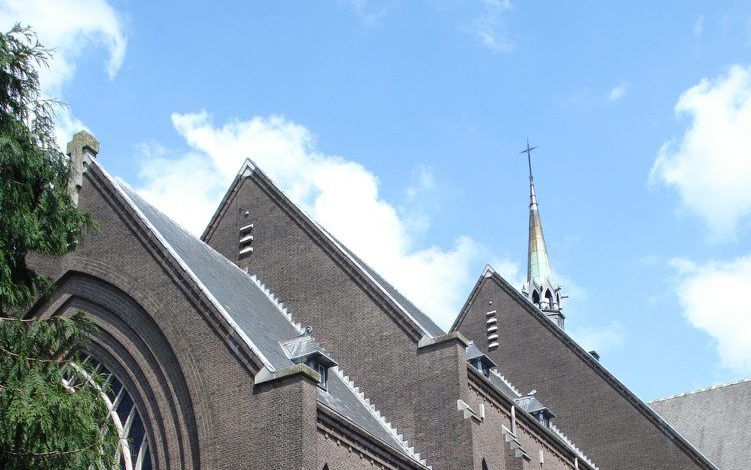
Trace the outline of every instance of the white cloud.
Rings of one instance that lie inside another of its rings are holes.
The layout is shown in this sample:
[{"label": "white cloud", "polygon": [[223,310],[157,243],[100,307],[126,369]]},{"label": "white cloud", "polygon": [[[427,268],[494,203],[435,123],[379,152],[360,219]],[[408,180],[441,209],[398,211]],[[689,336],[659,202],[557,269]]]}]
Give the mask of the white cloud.
[{"label": "white cloud", "polygon": [[435,187],[435,178],[433,173],[433,169],[429,166],[422,164],[417,167],[416,172],[413,176],[414,182],[405,190],[405,194],[410,198],[415,198],[427,191],[433,190]]},{"label": "white cloud", "polygon": [[690,117],[690,125],[678,140],[666,142],[659,151],[650,176],[651,181],[659,180],[678,191],[683,207],[701,217],[707,225],[713,238],[723,240],[735,238],[738,225],[751,215],[751,192],[748,188],[751,177],[751,68],[735,66],[714,80],[704,79],[697,85],[684,92],[675,107],[676,114]]},{"label": "white cloud", "polygon": [[[92,45],[102,45],[107,48],[109,55],[106,70],[110,78],[114,77],[122,64],[125,54],[127,41],[123,32],[121,20],[111,6],[104,0],[0,0],[0,28],[5,32],[18,22],[31,27],[36,33],[41,43],[54,50],[52,59],[49,64],[49,68],[40,70],[40,81],[43,93],[47,96],[63,100],[63,85],[74,77],[76,69],[75,61],[84,50]],[[57,111],[57,139],[62,147],[69,140],[73,133],[85,127],[81,121],[74,117],[69,108],[62,108]]]},{"label": "white cloud", "polygon": [[623,345],[624,341],[624,334],[622,325],[616,321],[609,324],[600,326],[579,326],[573,325],[568,328],[569,335],[574,338],[581,347],[588,351],[596,351],[601,355],[614,350]]},{"label": "white cloud", "polygon": [[506,259],[495,259],[489,264],[493,269],[497,273],[517,290],[521,291],[525,283],[526,279],[525,275],[521,271],[519,264]]},{"label": "white cloud", "polygon": [[382,1],[374,2],[366,0],[340,0],[340,3],[346,4],[360,19],[366,26],[371,27],[377,24],[394,9],[398,6],[396,3]]},{"label": "white cloud", "polygon": [[591,107],[601,107],[610,103],[614,103],[624,98],[628,93],[629,86],[627,81],[621,80],[609,89],[602,89],[596,90],[589,87],[583,87],[571,93],[564,98],[563,102],[566,106],[571,105]]},{"label": "white cloud", "polygon": [[105,0],[1,0],[0,5],[0,27],[7,31],[16,21],[32,27],[45,46],[56,49],[49,70],[41,72],[42,83],[48,93],[55,96],[59,95],[64,82],[72,78],[75,72],[75,58],[92,43],[105,45],[109,52],[109,58],[106,69],[110,77],[114,77],[121,65],[125,55],[126,41],[119,18],[110,5]]},{"label": "white cloud", "polygon": [[497,52],[508,52],[514,48],[514,44],[510,36],[506,22],[506,14],[512,7],[511,0],[481,0],[482,6],[482,13],[476,17],[467,25],[463,29],[468,33],[475,37],[480,43]]},{"label": "white cloud", "polygon": [[[172,217],[195,233],[201,232],[244,158],[250,157],[299,205],[443,326],[450,326],[476,274],[470,271],[484,253],[482,247],[469,237],[458,236],[449,248],[435,246],[415,247],[410,218],[380,196],[378,178],[359,163],[318,151],[313,135],[304,127],[280,116],[256,117],[244,121],[234,120],[219,126],[213,125],[207,112],[172,115],[173,124],[192,149],[189,153],[167,159],[164,150],[153,144],[141,148],[143,164],[139,173],[140,184],[134,185],[138,191]],[[426,166],[418,174],[416,192],[434,185],[432,174]]]},{"label": "white cloud", "polygon": [[620,82],[611,89],[608,95],[608,100],[612,102],[617,101],[624,97],[627,93],[627,84],[624,82]]},{"label": "white cloud", "polygon": [[751,371],[751,302],[747,301],[751,290],[751,254],[728,262],[710,262],[703,264],[697,264],[685,259],[676,259],[671,262],[678,272],[679,280],[676,293],[686,318],[694,327],[704,330],[716,340],[718,352],[723,366],[740,373],[747,373]]},{"label": "white cloud", "polygon": [[704,16],[702,15],[697,18],[697,19],[694,23],[693,28],[693,32],[694,36],[698,38],[702,35],[704,28]]}]

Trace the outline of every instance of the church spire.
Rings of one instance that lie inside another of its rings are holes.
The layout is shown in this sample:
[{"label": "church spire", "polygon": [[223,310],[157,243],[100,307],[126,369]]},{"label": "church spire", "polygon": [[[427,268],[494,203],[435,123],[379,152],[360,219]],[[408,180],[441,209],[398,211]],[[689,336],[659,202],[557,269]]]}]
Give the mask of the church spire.
[{"label": "church spire", "polygon": [[550,318],[563,328],[565,318],[561,311],[561,288],[554,282],[544,238],[532,171],[531,160],[531,152],[538,147],[530,147],[528,140],[527,147],[520,154],[527,154],[529,173],[530,190],[529,223],[529,235],[527,280],[522,292]]}]

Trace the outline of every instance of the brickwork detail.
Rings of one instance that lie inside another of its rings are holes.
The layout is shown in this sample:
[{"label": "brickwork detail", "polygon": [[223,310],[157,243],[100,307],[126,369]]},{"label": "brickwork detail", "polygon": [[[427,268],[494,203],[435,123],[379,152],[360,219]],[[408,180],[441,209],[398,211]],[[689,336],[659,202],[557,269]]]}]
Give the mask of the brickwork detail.
[{"label": "brickwork detail", "polygon": [[657,468],[668,470],[710,469],[714,468],[692,457],[686,443],[677,438],[666,435],[667,426],[650,417],[631,402],[625,387],[608,378],[585,352],[579,354],[560,337],[566,334],[541,314],[531,311],[534,307],[516,291],[493,275],[481,277],[454,327],[479,345],[485,345],[486,328],[485,319],[489,304],[497,311],[499,345],[497,349],[486,351],[510,381],[524,390],[537,389],[537,395],[556,415],[556,426],[564,427],[571,438],[601,469],[622,470]]}]

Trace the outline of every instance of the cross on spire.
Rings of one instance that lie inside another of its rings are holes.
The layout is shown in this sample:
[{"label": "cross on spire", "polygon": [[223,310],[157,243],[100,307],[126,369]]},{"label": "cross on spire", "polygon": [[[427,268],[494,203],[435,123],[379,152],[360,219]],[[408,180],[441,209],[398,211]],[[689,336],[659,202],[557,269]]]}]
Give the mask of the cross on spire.
[{"label": "cross on spire", "polygon": [[522,154],[527,154],[529,173],[529,178],[531,182],[533,179],[531,163],[531,154],[532,150],[537,149],[537,146],[534,146],[530,147],[529,141],[527,138],[527,143],[526,148],[519,153]]}]

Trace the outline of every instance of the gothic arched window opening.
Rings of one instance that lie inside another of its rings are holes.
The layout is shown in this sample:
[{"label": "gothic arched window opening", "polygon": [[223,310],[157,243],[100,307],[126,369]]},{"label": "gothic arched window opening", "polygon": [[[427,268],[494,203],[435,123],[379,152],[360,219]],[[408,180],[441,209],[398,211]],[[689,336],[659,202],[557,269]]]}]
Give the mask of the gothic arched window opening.
[{"label": "gothic arched window opening", "polygon": [[[153,467],[144,424],[133,399],[120,380],[113,373],[97,360],[89,355],[84,355],[83,362],[90,369],[104,377],[105,388],[95,384],[89,374],[76,364],[71,364],[72,367],[76,367],[98,390],[110,413],[110,417],[119,435],[120,443],[116,458],[119,464],[119,468],[126,470],[149,470]],[[66,385],[73,386],[75,381],[75,376],[66,381]]]}]

